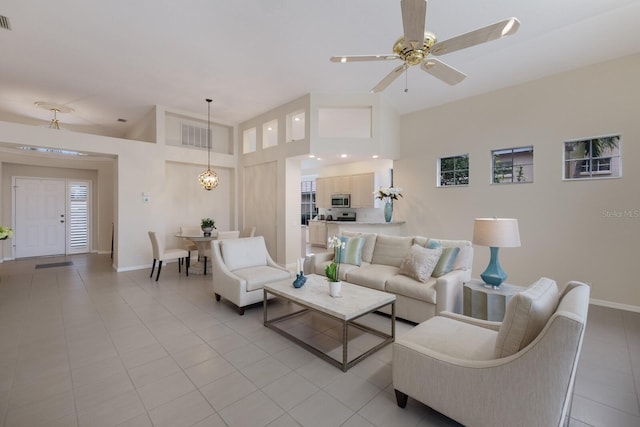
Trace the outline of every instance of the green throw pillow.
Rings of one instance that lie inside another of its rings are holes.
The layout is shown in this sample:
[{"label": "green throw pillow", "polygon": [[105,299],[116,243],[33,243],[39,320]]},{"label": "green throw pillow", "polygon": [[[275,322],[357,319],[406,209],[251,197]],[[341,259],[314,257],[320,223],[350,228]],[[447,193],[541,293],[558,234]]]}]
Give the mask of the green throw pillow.
[{"label": "green throw pillow", "polygon": [[455,247],[448,247],[446,248],[442,248],[442,253],[438,262],[433,271],[431,275],[434,277],[440,277],[452,271],[457,256],[461,248]]},{"label": "green throw pillow", "polygon": [[[340,240],[345,243],[345,248],[341,250],[340,263],[350,264],[360,266],[362,257],[362,250],[364,246],[365,239],[361,237],[352,237],[340,236]],[[336,248],[334,253],[334,257],[338,250]]]}]

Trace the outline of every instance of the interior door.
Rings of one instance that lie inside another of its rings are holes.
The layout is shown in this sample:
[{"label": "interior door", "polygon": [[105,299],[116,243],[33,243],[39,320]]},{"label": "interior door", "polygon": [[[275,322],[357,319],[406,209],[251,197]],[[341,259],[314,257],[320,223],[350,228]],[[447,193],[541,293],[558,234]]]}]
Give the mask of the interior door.
[{"label": "interior door", "polygon": [[15,249],[15,257],[19,258],[65,254],[66,230],[65,218],[66,184],[64,180],[52,180],[32,178],[16,178],[14,187],[15,193],[15,231],[14,235]]}]

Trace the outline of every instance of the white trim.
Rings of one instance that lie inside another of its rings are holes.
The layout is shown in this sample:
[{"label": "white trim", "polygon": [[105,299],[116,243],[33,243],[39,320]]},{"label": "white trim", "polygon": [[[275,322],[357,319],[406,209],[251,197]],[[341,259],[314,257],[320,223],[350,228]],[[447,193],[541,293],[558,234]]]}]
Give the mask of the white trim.
[{"label": "white trim", "polygon": [[[147,264],[145,265],[132,266],[128,267],[118,268],[114,265],[111,266],[117,271],[115,272],[124,272],[140,270],[149,269],[152,267],[152,264]],[[178,260],[176,259],[172,259],[170,260],[164,260],[163,263],[163,267],[167,265],[168,264],[178,262]]]},{"label": "white trim", "polygon": [[596,299],[590,299],[590,304],[600,306],[628,311],[633,312],[640,313],[640,307],[631,305],[612,302]]}]

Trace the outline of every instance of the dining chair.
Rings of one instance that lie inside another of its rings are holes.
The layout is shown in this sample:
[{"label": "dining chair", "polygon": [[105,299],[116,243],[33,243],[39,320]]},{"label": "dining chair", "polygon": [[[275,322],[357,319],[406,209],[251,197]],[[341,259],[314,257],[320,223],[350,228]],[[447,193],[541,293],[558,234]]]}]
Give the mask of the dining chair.
[{"label": "dining chair", "polygon": [[[218,231],[217,234],[216,240],[236,239],[239,238],[240,232],[239,230],[234,230],[230,231]],[[212,246],[209,246],[205,252],[204,257],[204,275],[206,275],[207,269],[207,261],[212,255]]]},{"label": "dining chair", "polygon": [[153,254],[153,262],[150,277],[152,277],[156,266],[156,261],[159,261],[157,274],[155,281],[158,281],[161,271],[162,264],[164,260],[178,259],[178,264],[179,274],[181,271],[182,260],[186,258],[185,269],[186,267],[186,275],[188,278],[189,263],[190,265],[189,254],[188,250],[177,248],[165,248],[164,241],[157,238],[156,232],[150,230],[148,233],[151,241]]},{"label": "dining chair", "polygon": [[254,226],[249,226],[251,227],[246,227],[240,232],[239,237],[242,238],[250,237],[254,237],[256,229],[256,227]]},{"label": "dining chair", "polygon": [[[180,226],[180,234],[185,235],[200,235],[202,232],[201,228],[197,226]],[[188,251],[188,260],[192,259],[191,258],[191,252],[197,251],[197,245],[192,241],[187,239],[183,239],[183,248]],[[200,255],[198,253],[198,258]]]}]

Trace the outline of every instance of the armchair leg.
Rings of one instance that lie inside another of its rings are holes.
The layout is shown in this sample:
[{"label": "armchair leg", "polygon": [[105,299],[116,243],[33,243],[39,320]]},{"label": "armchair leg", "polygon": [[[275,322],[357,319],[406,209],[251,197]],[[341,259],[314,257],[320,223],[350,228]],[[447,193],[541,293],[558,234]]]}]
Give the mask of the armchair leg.
[{"label": "armchair leg", "polygon": [[186,275],[188,278],[189,274],[190,260],[190,255],[188,255],[186,259]]},{"label": "armchair leg", "polygon": [[407,404],[408,399],[408,395],[396,389],[394,389],[396,397],[397,405],[401,408],[405,408]]},{"label": "armchair leg", "polygon": [[183,262],[183,258],[179,258],[178,265],[179,273],[181,273],[181,267]]},{"label": "armchair leg", "polygon": [[162,261],[163,263],[162,259],[160,262],[159,260],[158,270],[157,274],[156,279],[155,281],[157,282],[159,278],[162,266]]},{"label": "armchair leg", "polygon": [[219,301],[221,300],[221,298],[220,294],[215,293],[215,297],[216,301],[220,302]]},{"label": "armchair leg", "polygon": [[245,308],[243,307],[238,307],[238,314],[242,316],[243,315],[244,315]]},{"label": "armchair leg", "polygon": [[207,273],[207,256],[204,256],[204,273],[202,274],[206,275]]},{"label": "armchair leg", "polygon": [[150,279],[151,277],[152,279],[153,275],[155,268],[156,263],[156,259],[154,257],[152,267],[150,275]]}]

